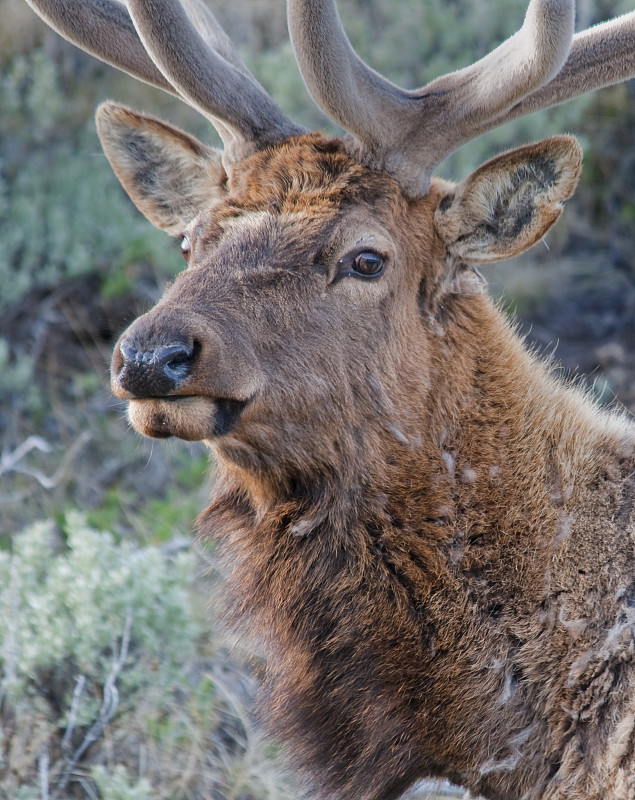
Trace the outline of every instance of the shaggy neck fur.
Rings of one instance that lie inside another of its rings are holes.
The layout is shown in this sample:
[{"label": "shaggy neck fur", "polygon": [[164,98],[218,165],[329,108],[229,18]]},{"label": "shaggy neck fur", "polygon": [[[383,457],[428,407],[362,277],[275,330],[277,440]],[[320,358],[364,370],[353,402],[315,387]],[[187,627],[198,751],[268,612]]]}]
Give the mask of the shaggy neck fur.
[{"label": "shaggy neck fur", "polygon": [[[619,419],[601,414],[581,394],[557,383],[523,347],[502,316],[483,295],[445,303],[452,322],[427,354],[429,381],[389,399],[397,425],[386,424],[385,414],[359,420],[353,441],[342,433],[340,450],[320,443],[322,471],[285,476],[283,467],[268,472],[279,477],[278,488],[260,485],[259,473],[220,459],[222,476],[212,503],[200,520],[201,533],[218,541],[231,565],[228,608],[268,652],[264,697],[274,734],[288,742],[318,795],[375,800],[395,798],[420,776],[445,776],[489,798],[596,797],[589,776],[611,747],[611,732],[587,722],[602,714],[626,720],[621,757],[632,752],[632,715],[610,688],[632,681],[632,639],[609,647],[606,630],[613,630],[617,642],[631,619],[635,584],[629,576],[633,545],[616,549],[615,540],[633,527],[633,435]],[[558,794],[560,774],[585,783],[585,794]],[[614,522],[598,522],[583,511],[590,502]],[[572,710],[562,728],[562,704]],[[460,328],[460,343],[452,341],[450,330]]]}]

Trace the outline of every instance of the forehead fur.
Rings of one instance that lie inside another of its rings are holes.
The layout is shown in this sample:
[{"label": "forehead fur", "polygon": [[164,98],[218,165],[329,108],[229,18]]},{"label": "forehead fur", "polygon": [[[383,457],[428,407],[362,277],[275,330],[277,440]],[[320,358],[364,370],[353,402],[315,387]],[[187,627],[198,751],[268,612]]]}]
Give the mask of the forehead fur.
[{"label": "forehead fur", "polygon": [[229,205],[237,210],[265,209],[280,212],[317,211],[349,204],[367,203],[374,206],[385,203],[392,204],[404,201],[396,182],[384,173],[374,172],[354,160],[347,154],[341,141],[337,139],[328,139],[317,133],[295,137],[251,156],[233,167],[229,182]]}]

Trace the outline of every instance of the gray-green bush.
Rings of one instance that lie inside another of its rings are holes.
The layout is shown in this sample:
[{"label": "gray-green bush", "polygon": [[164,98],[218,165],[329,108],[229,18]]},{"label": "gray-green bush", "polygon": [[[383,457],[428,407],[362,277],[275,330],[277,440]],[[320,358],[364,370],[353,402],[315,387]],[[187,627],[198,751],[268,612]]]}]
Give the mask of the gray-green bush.
[{"label": "gray-green bush", "polygon": [[[221,668],[226,687],[223,695],[207,660],[210,647],[201,646],[193,603],[195,588],[192,553],[188,550],[138,548],[88,526],[82,514],[69,513],[59,525],[50,521],[33,525],[14,538],[12,552],[0,552],[0,729],[2,733],[0,797],[96,797],[96,789],[104,800],[144,800],[149,797],[218,796],[229,800],[249,786],[263,799],[284,791],[263,765],[259,742],[251,733],[248,711],[241,720],[244,686]],[[252,774],[255,764],[261,776]]]},{"label": "gray-green bush", "polygon": [[86,119],[83,99],[79,109],[63,86],[59,65],[40,49],[24,55],[18,55],[0,79],[0,239],[2,246],[0,253],[0,313],[17,302],[36,286],[51,287],[68,278],[96,270],[111,273],[124,269],[132,259],[144,259],[166,274],[172,274],[176,264],[165,237],[151,227],[134,211],[113,175],[97,141],[92,118]]}]

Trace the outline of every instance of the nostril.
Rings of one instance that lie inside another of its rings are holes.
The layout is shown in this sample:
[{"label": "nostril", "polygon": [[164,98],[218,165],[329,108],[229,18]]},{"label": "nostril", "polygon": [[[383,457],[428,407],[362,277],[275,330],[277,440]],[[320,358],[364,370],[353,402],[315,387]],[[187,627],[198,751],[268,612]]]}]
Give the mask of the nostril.
[{"label": "nostril", "polygon": [[197,343],[194,343],[190,346],[180,343],[171,345],[158,347],[152,354],[152,363],[162,367],[165,374],[177,383],[183,381],[189,374],[191,365],[199,348],[197,348]]},{"label": "nostril", "polygon": [[199,343],[195,341],[188,343],[176,340],[169,344],[162,344],[150,349],[138,345],[130,336],[119,344],[119,358],[113,359],[114,372],[119,386],[139,396],[159,396],[171,393],[189,377],[192,365],[201,348]]},{"label": "nostril", "polygon": [[138,350],[129,338],[120,342],[119,349],[120,354],[123,360],[121,367],[124,367],[137,361]]}]

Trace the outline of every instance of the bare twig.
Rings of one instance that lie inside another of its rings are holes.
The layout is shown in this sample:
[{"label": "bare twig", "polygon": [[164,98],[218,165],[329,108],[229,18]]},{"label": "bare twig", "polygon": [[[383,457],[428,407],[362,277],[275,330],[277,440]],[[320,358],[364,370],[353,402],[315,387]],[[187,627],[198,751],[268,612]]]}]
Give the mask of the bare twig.
[{"label": "bare twig", "polygon": [[48,453],[53,451],[52,446],[41,437],[33,435],[28,437],[25,441],[12,451],[4,451],[0,457],[0,476],[10,472],[15,472],[32,477],[45,489],[49,490],[56,487],[64,478],[72,462],[78,453],[92,437],[91,432],[83,431],[64,454],[56,471],[52,476],[48,476],[36,469],[23,466],[19,463],[33,450]]},{"label": "bare twig", "polygon": [[47,745],[43,745],[38,757],[38,768],[40,784],[40,794],[41,800],[49,800],[49,772],[50,760]]},{"label": "bare twig", "polygon": [[90,800],[100,800],[100,796],[99,796],[91,782],[87,779],[81,776],[80,775],[77,779],[81,786],[83,791]]},{"label": "bare twig", "polygon": [[0,475],[14,470],[17,464],[30,452],[35,449],[48,453],[52,452],[52,447],[46,440],[39,436],[31,435],[23,442],[12,451],[8,452],[5,449],[0,456]]},{"label": "bare twig", "polygon": [[[118,654],[116,650],[116,645],[113,645],[114,657],[112,666],[104,685],[103,700],[98,716],[89,729],[80,745],[76,749],[71,758],[67,758],[67,765],[58,783],[57,790],[57,797],[62,795],[75,768],[90,746],[102,736],[107,725],[112,718],[118,706],[119,700],[119,693],[116,682],[127,657],[129,647],[132,622],[132,609],[128,608]],[[81,695],[76,685],[73,701],[75,703],[75,695]]]},{"label": "bare twig", "polygon": [[81,698],[86,682],[86,675],[80,674],[76,682],[71,705],[68,722],[63,739],[61,744],[62,752],[67,761],[71,743],[72,736],[74,731]]}]

